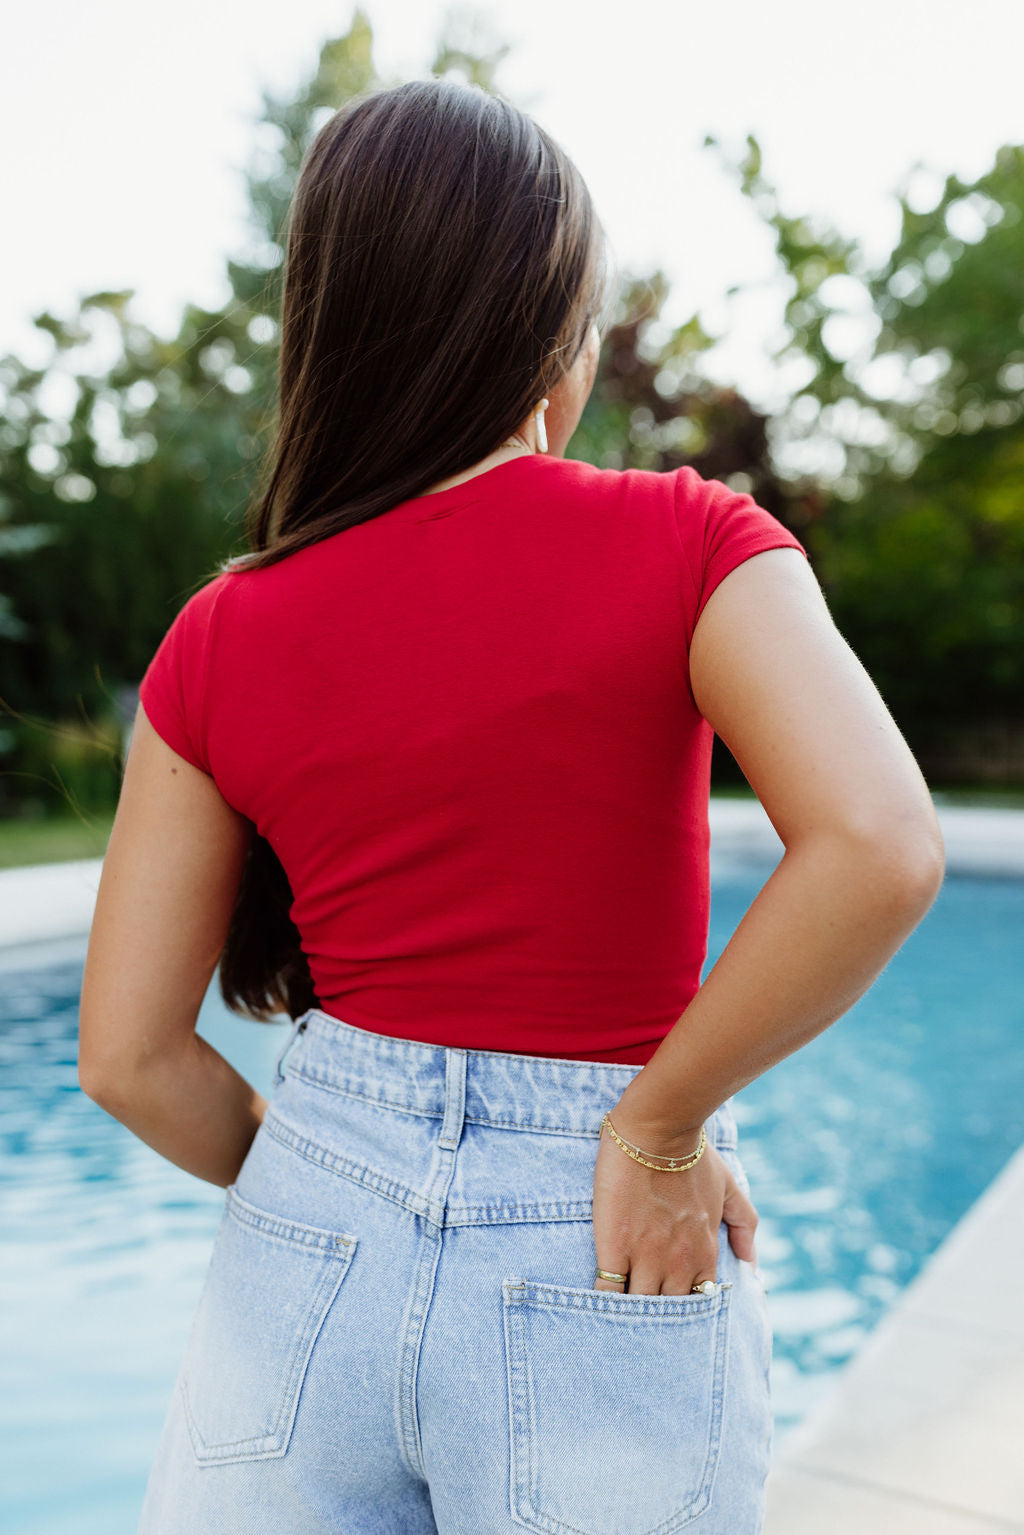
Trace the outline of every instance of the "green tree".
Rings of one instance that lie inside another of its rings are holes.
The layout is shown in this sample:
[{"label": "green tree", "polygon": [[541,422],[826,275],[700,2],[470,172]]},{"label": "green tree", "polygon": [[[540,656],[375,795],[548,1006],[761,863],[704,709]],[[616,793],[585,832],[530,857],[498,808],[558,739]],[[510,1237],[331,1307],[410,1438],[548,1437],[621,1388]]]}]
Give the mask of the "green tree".
[{"label": "green tree", "polygon": [[658,270],[650,276],[621,275],[612,320],[605,336],[594,387],[571,445],[572,456],[616,469],[635,467],[666,472],[688,463],[706,478],[719,479],[750,495],[799,536],[821,513],[823,502],[813,482],[781,478],[775,467],[769,445],[769,420],[736,390],[713,384],[701,369],[702,355],[720,338],[707,334],[696,315],[669,330],[660,319],[669,290],[665,275]]},{"label": "green tree", "polygon": [[[242,545],[241,525],[255,470],[271,429],[282,260],[281,233],[300,160],[325,113],[377,83],[369,19],[358,9],[347,34],[324,45],[313,77],[294,100],[264,95],[254,163],[247,176],[252,223],[243,253],[226,263],[231,295],[220,311],[187,305],[174,338],[163,340],[132,318],[131,291],[86,295],[69,321],[44,313],[33,322],[53,343],[49,365],[32,369],[12,355],[0,361],[4,424],[0,432],[0,552],[10,573],[0,617],[3,644],[0,692],[9,720],[0,737],[0,812],[62,810],[72,784],[52,766],[62,743],[86,725],[85,754],[97,746],[107,759],[97,794],[70,795],[73,803],[114,798],[119,780],[119,730],[132,690],[176,610],[223,557]],[[94,376],[80,362],[82,353],[102,340],[115,354],[115,362]],[[71,403],[61,419],[51,406],[55,381]],[[91,761],[81,774],[92,786],[98,771]]]},{"label": "green tree", "polygon": [[888,258],[873,269],[859,246],[815,220],[783,214],[775,191],[764,176],[757,141],[751,137],[735,169],[741,189],[775,233],[779,258],[791,286],[784,312],[788,335],[775,360],[805,362],[806,380],[785,413],[782,462],[817,444],[835,449],[827,514],[815,522],[809,543],[834,614],[914,741],[926,752],[985,729],[1012,731],[1019,720],[1024,679],[1024,148],[1002,147],[991,169],[971,184],[949,175],[928,201],[921,196],[922,165],[914,166],[899,192],[900,234]]},{"label": "green tree", "polygon": [[[324,120],[354,95],[388,83],[375,69],[370,21],[358,8],[346,33],[323,44],[313,75],[294,97],[264,94],[247,185],[251,222],[242,251],[226,263],[230,297],[218,311],[189,304],[172,339],[158,337],[133,317],[130,291],[87,294],[70,320],[43,313],[34,322],[52,346],[48,364],[33,369],[11,355],[0,360],[4,423],[0,430],[0,554],[10,575],[0,607],[0,703],[8,712],[0,737],[0,813],[60,811],[68,798],[81,809],[114,801],[120,777],[120,730],[134,709],[133,689],[174,613],[221,559],[244,546],[243,516],[273,423],[283,233],[293,187],[305,150]],[[601,464],[669,469],[686,462],[751,494],[799,531],[821,511],[812,491],[783,482],[772,468],[765,420],[737,392],[711,385],[700,374],[700,355],[712,343],[695,317],[668,333],[659,318],[668,288],[659,272],[622,279],[593,394],[570,451]],[[457,74],[485,89],[498,90],[497,73],[508,51],[479,13],[463,6],[448,11],[429,72]],[[86,359],[101,342],[115,361],[92,373]]]}]

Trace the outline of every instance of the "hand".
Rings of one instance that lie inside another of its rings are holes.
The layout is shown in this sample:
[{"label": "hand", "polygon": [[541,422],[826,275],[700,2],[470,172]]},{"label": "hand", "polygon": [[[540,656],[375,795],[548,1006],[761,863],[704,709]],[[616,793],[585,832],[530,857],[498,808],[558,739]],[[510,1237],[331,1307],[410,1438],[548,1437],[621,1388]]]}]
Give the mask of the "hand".
[{"label": "hand", "polygon": [[[626,1284],[596,1278],[595,1288],[633,1294],[689,1295],[694,1284],[717,1279],[718,1231],[723,1219],[728,1224],[730,1244],[739,1258],[757,1264],[754,1231],[759,1219],[757,1211],[710,1140],[696,1165],[684,1171],[664,1172],[643,1166],[621,1149],[604,1125],[599,1143],[594,1172],[593,1221],[597,1267],[630,1276]],[[649,1153],[679,1156],[696,1149],[700,1132],[696,1130],[687,1147],[664,1147],[620,1125],[613,1109],[610,1115],[620,1134]]]}]

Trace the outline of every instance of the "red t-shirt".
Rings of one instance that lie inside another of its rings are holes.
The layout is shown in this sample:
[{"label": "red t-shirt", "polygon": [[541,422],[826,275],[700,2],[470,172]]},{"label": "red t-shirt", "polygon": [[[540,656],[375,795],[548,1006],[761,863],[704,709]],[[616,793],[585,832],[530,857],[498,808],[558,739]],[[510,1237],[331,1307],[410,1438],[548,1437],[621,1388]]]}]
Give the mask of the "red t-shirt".
[{"label": "red t-shirt", "polygon": [[193,594],[171,624],[140,682],[140,701],[153,726],[176,752],[213,777],[221,794],[272,844],[292,884],[293,913],[322,1010],[377,1033],[452,1046],[624,1063],[645,1063],[697,992],[707,949],[709,905],[709,775],[713,735],[690,691],[687,658],[696,619],[715,586],[742,561],[767,548],[804,546],[755,500],[687,467],[671,472],[602,469],[570,459],[524,454],[446,491],[411,499],[260,571],[226,570]]}]

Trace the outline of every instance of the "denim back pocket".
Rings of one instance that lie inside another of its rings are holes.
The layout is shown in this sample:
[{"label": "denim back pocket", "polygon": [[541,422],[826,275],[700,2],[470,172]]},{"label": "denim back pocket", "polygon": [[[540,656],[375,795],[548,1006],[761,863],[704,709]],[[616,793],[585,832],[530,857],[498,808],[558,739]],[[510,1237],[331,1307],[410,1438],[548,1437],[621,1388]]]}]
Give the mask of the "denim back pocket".
[{"label": "denim back pocket", "polygon": [[516,1278],[503,1284],[514,1515],[527,1529],[557,1535],[672,1535],[708,1509],[718,1464],[723,1420],[731,1285],[721,1285],[713,1295],[665,1296],[578,1289]]},{"label": "denim back pocket", "polygon": [[299,1395],[315,1342],[351,1262],[357,1242],[355,1235],[317,1228],[262,1210],[240,1196],[233,1184],[227,1187],[225,1204],[181,1366],[179,1384],[196,1461],[202,1463],[245,1461],[284,1455],[292,1431]]}]

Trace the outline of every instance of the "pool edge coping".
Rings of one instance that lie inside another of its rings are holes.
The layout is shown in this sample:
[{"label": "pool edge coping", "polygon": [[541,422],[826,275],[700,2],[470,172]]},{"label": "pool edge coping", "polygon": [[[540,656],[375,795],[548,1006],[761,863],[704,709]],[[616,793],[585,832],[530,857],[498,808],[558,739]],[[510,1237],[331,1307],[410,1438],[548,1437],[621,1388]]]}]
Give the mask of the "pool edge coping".
[{"label": "pool edge coping", "polygon": [[[44,940],[88,937],[103,863],[103,856],[0,869],[0,953]],[[935,805],[945,845],[947,874],[1024,878],[1024,809]],[[760,801],[711,796],[708,814],[712,871],[737,865],[769,867],[780,859],[785,848]]]}]

